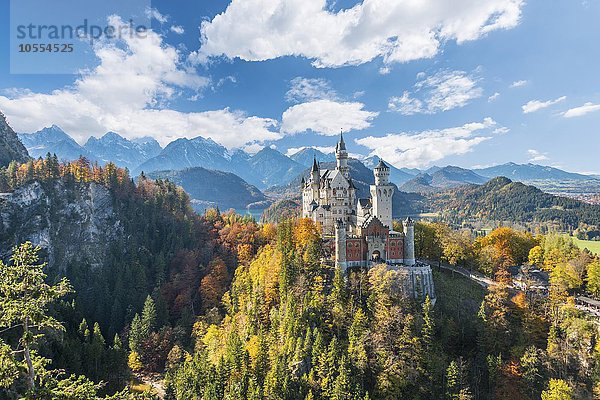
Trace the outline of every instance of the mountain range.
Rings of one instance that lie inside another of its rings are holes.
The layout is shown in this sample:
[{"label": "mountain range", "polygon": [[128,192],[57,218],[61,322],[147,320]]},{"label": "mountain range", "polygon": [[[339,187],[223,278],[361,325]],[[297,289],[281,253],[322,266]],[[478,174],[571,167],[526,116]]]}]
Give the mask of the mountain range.
[{"label": "mountain range", "polygon": [[437,169],[424,172],[411,179],[403,184],[400,189],[406,192],[423,193],[428,193],[455,187],[467,184],[482,184],[488,181],[488,178],[481,176],[470,170],[454,166],[449,166]]},{"label": "mountain range", "polygon": [[[129,168],[134,176],[142,172],[175,171],[198,167],[232,173],[261,190],[273,187],[283,187],[296,180],[303,171],[311,166],[314,159],[322,163],[335,163],[335,153],[326,153],[314,148],[304,148],[288,157],[275,149],[267,147],[253,155],[241,150],[229,150],[211,139],[202,137],[176,139],[163,148],[153,138],[127,139],[114,132],[109,132],[99,138],[91,137],[82,147],[58,126],[54,125],[36,132],[19,134],[20,138],[32,157],[44,157],[47,152],[54,153],[62,160],[71,160],[83,156],[95,162],[104,163],[111,161],[120,166]],[[487,168],[467,169],[454,166],[433,166],[424,170],[395,167],[388,162],[391,182],[405,192],[430,193],[466,184],[482,184],[495,176],[503,176],[542,187],[541,181],[569,181],[573,182],[596,181],[597,177],[568,172],[552,167],[530,164],[508,163]],[[373,156],[357,161],[366,168],[373,168],[379,161],[379,157]],[[366,182],[367,178],[360,180]]]},{"label": "mountain range", "polygon": [[590,179],[590,176],[576,173],[567,172],[553,167],[534,164],[530,163],[526,164],[517,164],[510,162],[505,164],[479,169],[473,169],[474,172],[482,176],[490,178],[498,176],[503,176],[513,180],[526,181],[547,179],[558,180],[585,180]]}]

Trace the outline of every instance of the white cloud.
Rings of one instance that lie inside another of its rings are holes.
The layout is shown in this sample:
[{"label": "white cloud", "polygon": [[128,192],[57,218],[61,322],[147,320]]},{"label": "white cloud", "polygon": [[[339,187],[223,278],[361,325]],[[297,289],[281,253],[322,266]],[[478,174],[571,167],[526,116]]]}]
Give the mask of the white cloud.
[{"label": "white cloud", "polygon": [[543,161],[548,160],[547,153],[543,153],[537,150],[533,149],[526,150],[529,157],[529,162],[539,162]]},{"label": "white cloud", "polygon": [[305,149],[314,149],[321,152],[325,154],[329,154],[335,152],[335,147],[333,146],[301,146],[303,147],[299,147],[291,148],[287,149],[286,154],[287,156],[291,156]]},{"label": "white cloud", "polygon": [[338,67],[346,65],[358,65],[382,56],[385,65],[434,57],[446,41],[461,43],[478,39],[494,30],[514,28],[519,22],[524,0],[460,0],[451,2],[444,0],[403,1],[393,0],[365,0],[350,8],[335,12],[330,9],[326,0],[233,0],[224,12],[201,24],[201,47],[196,57],[201,63],[212,57],[239,58],[248,61],[261,61],[286,56],[300,56],[313,60],[313,65],[320,67]]},{"label": "white cloud", "polygon": [[563,96],[556,99],[546,101],[532,100],[522,106],[523,113],[525,114],[535,112],[561,102],[565,100],[567,96]]},{"label": "white cloud", "polygon": [[[375,137],[371,136],[354,140],[358,144],[366,147],[371,150],[369,156],[377,156],[384,159],[397,167],[419,168],[428,166],[432,163],[451,155],[460,155],[472,151],[474,147],[483,142],[492,138],[490,130],[498,126],[492,118],[486,118],[481,122],[468,123],[462,126],[438,130],[429,130],[416,133],[391,133],[382,137]],[[488,134],[482,136],[484,132]]]},{"label": "white cloud", "polygon": [[512,88],[517,88],[525,86],[530,82],[526,80],[519,80],[514,82],[509,86]]},{"label": "white cloud", "polygon": [[312,78],[296,77],[290,81],[290,89],[286,92],[285,99],[290,102],[298,103],[323,99],[334,100],[338,99],[338,95],[327,80],[320,78]]},{"label": "white cloud", "polygon": [[495,92],[494,94],[488,97],[488,102],[492,102],[496,100],[500,95],[500,93],[499,92]]},{"label": "white cloud", "polygon": [[[462,107],[469,103],[470,100],[480,97],[483,93],[483,89],[477,86],[477,78],[469,75],[463,71],[441,71],[431,76],[425,77],[421,74],[418,75],[420,78],[414,86],[415,89],[413,93],[405,91],[401,97],[390,97],[387,108],[391,111],[398,112],[404,115],[411,115],[419,113],[430,114]],[[419,99],[413,96],[416,94],[421,95]]]},{"label": "white cloud", "polygon": [[179,35],[181,35],[185,33],[185,31],[183,27],[179,25],[172,25],[170,28],[171,31]]},{"label": "white cloud", "polygon": [[[254,141],[275,140],[282,136],[276,131],[277,120],[248,116],[242,112],[228,109],[185,113],[167,109],[163,107],[183,91],[199,92],[209,85],[209,80],[186,68],[177,50],[173,47],[163,43],[161,37],[150,30],[145,38],[124,34],[122,43],[98,43],[94,50],[100,61],[96,68],[86,72],[70,86],[47,93],[16,92],[11,96],[0,96],[0,107],[10,119],[15,129],[21,132],[31,132],[53,124],[58,124],[82,144],[91,135],[101,135],[108,131],[115,131],[129,138],[153,136],[163,145],[176,138],[201,136],[210,137],[231,149]],[[113,26],[128,26],[117,17],[111,17],[109,21]]]},{"label": "white cloud", "polygon": [[285,111],[282,116],[281,132],[285,134],[295,134],[310,130],[318,134],[330,136],[338,135],[340,131],[347,132],[353,130],[361,130],[371,126],[371,121],[380,113],[363,110],[365,104],[357,102],[338,102],[324,99],[299,104],[292,106]]},{"label": "white cloud", "polygon": [[590,102],[586,102],[583,106],[572,108],[568,110],[562,114],[565,118],[569,118],[578,117],[588,114],[588,113],[600,111],[600,104],[595,104]]}]

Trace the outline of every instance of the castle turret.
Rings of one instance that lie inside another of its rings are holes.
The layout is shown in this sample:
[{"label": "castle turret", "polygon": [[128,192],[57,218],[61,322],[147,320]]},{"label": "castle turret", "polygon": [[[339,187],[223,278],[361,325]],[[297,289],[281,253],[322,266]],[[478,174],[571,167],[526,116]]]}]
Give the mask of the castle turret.
[{"label": "castle turret", "polygon": [[404,264],[408,266],[412,266],[416,263],[415,259],[414,242],[414,221],[409,217],[403,221],[404,232],[405,236],[404,241]]},{"label": "castle turret", "polygon": [[342,272],[345,272],[347,268],[346,251],[346,226],[342,219],[338,219],[335,224],[335,257],[336,267],[341,268]]},{"label": "castle turret", "polygon": [[344,177],[349,178],[348,155],[342,133],[340,133],[340,139],[336,146],[336,161],[337,169],[341,172]]},{"label": "castle turret", "polygon": [[382,223],[382,224],[392,230],[392,201],[394,190],[394,186],[389,182],[390,169],[381,159],[374,170],[375,184],[370,186],[370,192],[371,194],[373,215],[377,217]]},{"label": "castle turret", "polygon": [[315,156],[314,156],[313,160],[313,164],[311,170],[311,183],[314,184],[318,184],[320,180],[320,169]]}]

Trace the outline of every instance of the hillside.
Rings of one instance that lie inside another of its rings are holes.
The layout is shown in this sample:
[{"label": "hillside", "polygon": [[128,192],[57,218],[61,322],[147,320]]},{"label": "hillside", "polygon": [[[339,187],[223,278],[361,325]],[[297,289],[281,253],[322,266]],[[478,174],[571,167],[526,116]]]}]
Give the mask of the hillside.
[{"label": "hillside", "polygon": [[290,181],[300,173],[305,167],[276,150],[269,147],[265,147],[249,159],[250,166],[254,175],[259,177],[264,188],[276,185],[284,184]]},{"label": "hillside", "polygon": [[285,199],[276,202],[263,211],[261,218],[261,223],[277,223],[284,220],[288,218],[298,218],[301,214],[301,205],[293,200]]},{"label": "hillside", "polygon": [[429,193],[468,184],[482,184],[488,181],[488,179],[475,173],[470,170],[454,166],[447,166],[447,167],[431,169],[426,172],[419,175],[403,184],[400,189],[406,192],[423,193]]},{"label": "hillside", "polygon": [[12,161],[25,162],[29,157],[28,152],[19,139],[17,135],[8,123],[4,115],[0,111],[0,167],[5,167]]},{"label": "hillside", "polygon": [[226,210],[230,208],[238,209],[242,209],[252,205],[263,206],[267,203],[267,199],[263,193],[255,187],[234,174],[226,172],[197,167],[176,171],[157,171],[146,174],[153,179],[167,179],[182,187],[192,199],[192,205],[197,211],[202,212],[207,208],[218,206],[221,210]]},{"label": "hillside", "polygon": [[552,195],[543,192],[539,189],[519,182],[514,182],[504,177],[497,177],[480,186],[466,186],[428,195],[428,201],[431,211],[438,212],[445,220],[455,223],[459,223],[464,220],[486,220],[552,224],[564,229],[575,229],[581,222],[592,225],[600,226],[600,207],[587,204],[580,201]]}]

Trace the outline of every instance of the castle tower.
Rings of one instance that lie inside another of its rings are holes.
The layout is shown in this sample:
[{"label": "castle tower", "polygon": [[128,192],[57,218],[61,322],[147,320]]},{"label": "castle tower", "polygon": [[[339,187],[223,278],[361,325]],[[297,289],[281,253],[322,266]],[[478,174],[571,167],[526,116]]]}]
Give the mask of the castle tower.
[{"label": "castle tower", "polygon": [[372,198],[373,215],[377,217],[382,223],[382,224],[392,230],[392,199],[394,191],[394,186],[389,183],[390,169],[380,158],[379,164],[374,168],[375,184],[370,186],[371,200]]},{"label": "castle tower", "polygon": [[311,169],[311,174],[310,185],[312,190],[313,196],[313,200],[315,200],[319,199],[320,176],[320,168],[317,162],[315,158],[317,157],[313,158],[313,165]]},{"label": "castle tower", "polygon": [[341,172],[344,177],[349,178],[348,155],[342,133],[340,133],[340,140],[336,146],[336,168]]},{"label": "castle tower", "polygon": [[347,268],[346,253],[346,226],[342,219],[338,219],[335,224],[335,257],[336,267],[341,268],[342,272],[345,272]]},{"label": "castle tower", "polygon": [[404,264],[408,266],[412,266],[416,263],[415,259],[414,242],[414,221],[409,217],[403,221],[404,233],[405,233],[404,244]]}]

